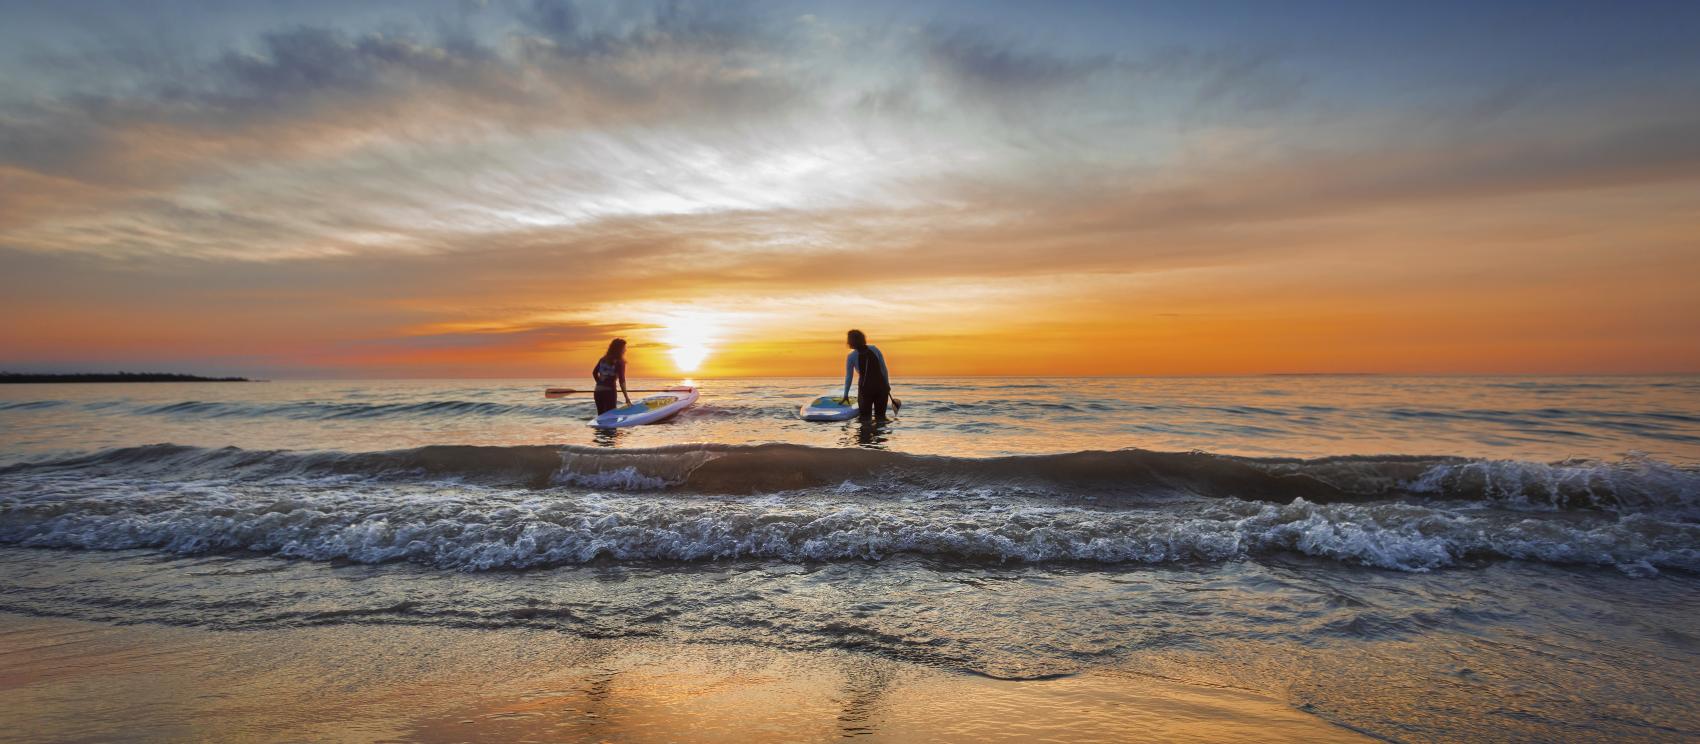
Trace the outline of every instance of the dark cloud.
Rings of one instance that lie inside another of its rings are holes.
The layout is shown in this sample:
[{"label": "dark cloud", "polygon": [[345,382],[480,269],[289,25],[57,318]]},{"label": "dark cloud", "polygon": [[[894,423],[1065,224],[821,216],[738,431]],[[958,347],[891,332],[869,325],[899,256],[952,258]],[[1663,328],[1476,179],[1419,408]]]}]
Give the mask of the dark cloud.
[{"label": "dark cloud", "polygon": [[536,0],[520,12],[521,17],[526,20],[531,28],[541,35],[558,42],[570,42],[583,30],[580,14],[575,4],[569,2],[546,0]]},{"label": "dark cloud", "polygon": [[197,103],[213,103],[232,107],[257,104],[273,107],[307,102],[315,96],[371,95],[415,85],[439,86],[477,92],[506,72],[492,50],[470,43],[447,44],[442,40],[428,40],[379,33],[351,36],[334,29],[302,27],[265,34],[257,52],[226,52],[209,70],[208,90],[201,92],[183,91],[183,95]]},{"label": "dark cloud", "polygon": [[923,53],[934,68],[955,84],[971,94],[986,97],[1023,97],[1037,92],[1075,84],[1110,66],[1113,60],[1108,55],[1066,56],[1020,48],[1012,41],[1000,40],[976,30],[933,27],[921,36]]},{"label": "dark cloud", "polygon": [[1147,51],[1127,50],[1114,54],[1073,54],[1048,51],[1044,47],[972,28],[932,26],[919,35],[919,48],[924,62],[952,88],[975,99],[999,101],[1016,106],[1033,103],[1037,98],[1076,90],[1098,97],[1097,109],[1107,102],[1126,105],[1171,95],[1190,100],[1195,109],[1236,115],[1288,107],[1302,98],[1308,77],[1292,68],[1289,55],[1274,48],[1233,45],[1213,48],[1173,45]]},{"label": "dark cloud", "polygon": [[[295,126],[384,126],[372,113],[396,113],[395,104],[408,97],[440,95],[488,100],[512,95],[512,71],[489,49],[379,33],[353,35],[326,28],[300,27],[264,34],[253,49],[225,51],[186,70],[179,66],[140,71],[143,76],[125,91],[67,92],[60,97],[14,106],[0,117],[0,163],[56,175],[86,178],[117,176],[113,161],[132,155],[137,134],[175,131],[204,141],[228,141],[260,131],[273,147]],[[214,154],[262,155],[261,150]]]},{"label": "dark cloud", "polygon": [[[495,131],[707,120],[732,115],[766,116],[798,93],[788,81],[758,69],[772,40],[757,23],[671,5],[641,15],[589,24],[568,3],[538,2],[516,18],[516,51],[499,39],[481,41],[458,30],[427,36],[398,31],[355,33],[326,27],[302,26],[269,32],[190,65],[180,60],[129,71],[138,78],[118,92],[85,77],[86,88],[19,103],[0,113],[0,165],[54,177],[141,183],[171,183],[208,168],[296,156],[326,140],[460,134],[467,137]],[[124,57],[110,52],[99,56],[108,63]]]},{"label": "dark cloud", "polygon": [[689,50],[737,55],[781,43],[781,37],[771,31],[764,15],[737,2],[707,3],[666,2],[654,5],[632,5],[633,14],[598,20],[576,3],[563,0],[535,0],[517,12],[524,33],[549,43],[533,50],[550,51],[563,57],[578,60]]}]

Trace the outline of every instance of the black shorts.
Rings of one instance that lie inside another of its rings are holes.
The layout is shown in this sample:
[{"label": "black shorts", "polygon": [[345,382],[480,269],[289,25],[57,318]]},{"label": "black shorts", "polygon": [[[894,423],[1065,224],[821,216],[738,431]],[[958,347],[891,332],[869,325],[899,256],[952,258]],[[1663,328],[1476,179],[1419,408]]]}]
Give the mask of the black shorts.
[{"label": "black shorts", "polygon": [[598,415],[619,407],[618,404],[618,390],[609,390],[597,389],[593,392]]},{"label": "black shorts", "polygon": [[858,388],[858,397],[859,417],[864,418],[874,417],[880,419],[885,419],[890,390],[889,386],[876,389]]}]

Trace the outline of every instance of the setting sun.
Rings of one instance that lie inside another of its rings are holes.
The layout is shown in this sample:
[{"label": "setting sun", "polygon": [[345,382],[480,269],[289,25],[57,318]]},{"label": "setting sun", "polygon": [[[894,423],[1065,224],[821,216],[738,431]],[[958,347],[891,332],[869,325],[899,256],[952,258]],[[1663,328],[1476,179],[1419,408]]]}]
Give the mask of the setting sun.
[{"label": "setting sun", "polygon": [[719,324],[705,313],[690,311],[671,316],[663,324],[662,339],[678,371],[688,373],[697,371],[712,352],[712,345],[719,334]]},{"label": "setting sun", "polygon": [[679,370],[685,372],[693,372],[698,369],[709,354],[709,350],[706,346],[699,344],[690,345],[672,348],[669,353]]}]

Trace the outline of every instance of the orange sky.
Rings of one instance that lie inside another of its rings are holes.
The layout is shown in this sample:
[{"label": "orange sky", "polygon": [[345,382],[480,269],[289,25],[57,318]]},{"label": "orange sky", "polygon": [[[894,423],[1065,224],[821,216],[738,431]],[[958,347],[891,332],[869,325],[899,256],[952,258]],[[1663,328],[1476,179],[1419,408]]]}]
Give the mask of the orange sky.
[{"label": "orange sky", "polygon": [[463,7],[372,4],[357,18],[305,6],[252,13],[162,2],[150,16],[185,20],[121,34],[123,8],[97,30],[38,7],[0,37],[0,236],[0,370],[146,369],[282,377],[580,377],[613,335],[631,338],[634,375],[836,375],[842,369],[844,329],[859,326],[888,353],[895,375],[1161,375],[1311,372],[1464,373],[1700,373],[1700,63],[1689,44],[1656,19],[1556,17],[1517,40],[1487,35],[1492,7],[1404,8],[1411,26],[1461,29],[1444,43],[1348,23],[1319,41],[1298,17],[1230,31],[1216,19],[1092,4],[1063,15],[989,3],[974,20],[893,6],[883,15],[839,5],[804,14],[776,7],[593,5]]}]

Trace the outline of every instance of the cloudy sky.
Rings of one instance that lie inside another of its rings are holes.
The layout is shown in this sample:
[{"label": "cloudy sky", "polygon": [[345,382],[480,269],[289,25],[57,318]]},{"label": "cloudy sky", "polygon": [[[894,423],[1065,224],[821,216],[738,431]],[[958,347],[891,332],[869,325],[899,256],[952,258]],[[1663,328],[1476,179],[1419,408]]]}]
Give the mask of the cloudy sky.
[{"label": "cloudy sky", "polygon": [[1700,3],[1436,2],[856,3],[293,2],[0,2],[0,368],[18,370],[150,369],[271,376],[581,376],[612,335],[633,339],[635,373],[669,376],[706,354],[700,375],[832,374],[842,367],[842,330],[863,327],[903,374],[1231,374],[1277,372],[1700,372]]}]

